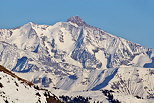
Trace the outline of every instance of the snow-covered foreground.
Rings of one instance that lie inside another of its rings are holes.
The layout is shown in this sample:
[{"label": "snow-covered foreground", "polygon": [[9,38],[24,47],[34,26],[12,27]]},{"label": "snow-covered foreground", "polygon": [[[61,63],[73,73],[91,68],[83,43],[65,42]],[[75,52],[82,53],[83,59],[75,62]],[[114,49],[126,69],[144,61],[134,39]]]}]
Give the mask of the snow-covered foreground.
[{"label": "snow-covered foreground", "polygon": [[89,25],[77,16],[69,18],[67,22],[59,22],[53,25],[41,25],[35,24],[30,22],[20,27],[13,29],[0,29],[0,64],[12,71],[17,75],[30,81],[42,88],[46,88],[59,96],[64,95],[74,96],[81,95],[85,97],[91,97],[91,102],[96,101],[104,101],[102,102],[114,101],[114,99],[117,103],[116,99],[122,102],[131,103],[132,99],[134,103],[146,102],[149,103],[154,101],[154,85],[152,80],[154,73],[154,50],[152,49],[146,48],[140,45],[110,34],[98,28]]},{"label": "snow-covered foreground", "polygon": [[53,103],[61,103],[53,94],[46,90],[41,90],[37,89],[34,85],[27,84],[24,80],[19,80],[22,78],[19,78],[10,72],[8,72],[6,73],[4,69],[2,71],[1,67],[2,68],[0,65],[0,103],[52,103],[48,101],[51,100],[52,100]]}]

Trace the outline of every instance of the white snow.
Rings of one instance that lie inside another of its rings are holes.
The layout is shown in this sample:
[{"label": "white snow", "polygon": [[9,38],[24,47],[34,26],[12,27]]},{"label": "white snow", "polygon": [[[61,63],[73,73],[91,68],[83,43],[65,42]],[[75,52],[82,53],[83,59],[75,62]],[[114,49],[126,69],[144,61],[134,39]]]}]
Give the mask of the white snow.
[{"label": "white snow", "polygon": [[[23,82],[18,80],[18,79],[11,76],[2,72],[0,72],[0,82],[3,86],[0,90],[0,94],[3,96],[0,96],[0,102],[3,103],[7,103],[5,102],[6,100],[10,103],[12,102],[17,103],[34,103],[38,102],[39,99],[42,103],[44,103],[46,102],[46,99],[43,93],[46,91],[39,91],[35,89],[33,88],[35,87],[30,87],[30,86],[24,83],[21,83]],[[38,93],[41,95],[40,97],[35,94]]]},{"label": "white snow", "polygon": [[[116,83],[122,79],[126,81],[131,80],[133,82],[125,84],[127,88],[122,88],[114,91],[119,91],[119,93],[114,93],[114,97],[121,101],[125,103],[127,100],[127,103],[131,102],[135,103],[145,102],[149,103],[154,100],[151,100],[144,97],[148,96],[148,92],[152,94],[154,88],[153,79],[153,70],[152,66],[148,68],[143,68],[145,64],[154,62],[151,60],[154,56],[154,49],[148,49],[138,44],[133,43],[124,39],[110,34],[98,29],[98,28],[87,26],[78,26],[77,24],[70,22],[59,22],[53,25],[38,25],[31,22],[15,29],[0,29],[0,64],[11,70],[14,68],[18,70],[17,75],[30,81],[36,81],[36,84],[43,88],[53,91],[58,95],[70,95],[74,96],[81,95],[85,97],[88,96],[93,97],[91,102],[99,100],[100,101],[107,102],[107,100],[100,90],[104,89],[111,90],[112,83]],[[4,90],[8,96],[7,100],[11,101],[12,100],[16,102],[23,103],[29,99],[26,95],[31,95],[29,96],[34,97],[36,92],[33,88],[28,87],[24,89],[24,84],[18,87],[20,95],[14,96],[10,93],[17,93],[15,84],[13,84],[14,80],[10,80],[11,84],[15,89],[11,90],[9,86],[6,81],[8,79],[4,77],[3,81],[5,86],[8,90],[4,89]],[[28,72],[23,71],[20,74],[19,67],[22,70],[26,70],[29,65],[33,65]],[[134,96],[138,94],[145,99],[136,99]],[[20,61],[21,57],[25,57],[28,59],[25,61]],[[147,86],[150,91],[143,90],[144,86]],[[23,95],[20,100],[15,100],[21,95]],[[32,98],[35,103],[38,98]],[[52,87],[59,88],[55,91]],[[43,96],[40,101],[44,101]],[[3,76],[6,74],[2,73],[0,74]],[[27,93],[23,94],[22,90]],[[74,52],[75,50],[79,50],[75,53]],[[82,66],[86,64],[87,67]],[[124,86],[121,83],[120,86]],[[128,89],[129,87],[129,91],[124,89]],[[2,102],[4,100],[1,98]],[[19,68],[15,68],[16,66]],[[45,80],[43,81],[43,77]]]}]

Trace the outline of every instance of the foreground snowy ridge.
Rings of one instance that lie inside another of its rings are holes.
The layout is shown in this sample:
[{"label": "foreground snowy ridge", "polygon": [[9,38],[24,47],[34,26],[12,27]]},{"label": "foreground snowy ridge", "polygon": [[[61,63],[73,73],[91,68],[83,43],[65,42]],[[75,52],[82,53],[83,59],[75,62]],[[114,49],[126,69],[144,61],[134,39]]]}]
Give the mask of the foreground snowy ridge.
[{"label": "foreground snowy ridge", "polygon": [[61,103],[56,96],[55,96],[49,92],[49,91],[37,88],[37,86],[35,86],[31,83],[17,76],[3,67],[1,65],[0,67],[0,103]]},{"label": "foreground snowy ridge", "polygon": [[[38,85],[42,88],[46,88],[54,93],[58,96],[65,95],[75,97],[80,95],[86,97],[91,97],[90,102],[99,101],[104,103],[108,103],[110,100],[113,94],[114,99],[124,103],[129,103],[133,101],[133,103],[152,103],[154,100],[154,85],[151,78],[154,78],[154,50],[152,49],[146,48],[140,45],[121,38],[108,33],[98,28],[91,26],[84,21],[78,16],[73,17],[69,18],[67,22],[59,22],[53,25],[41,25],[35,24],[31,22],[24,25],[20,27],[13,29],[0,29],[0,65],[2,65],[10,70],[20,77],[25,78],[33,83]],[[111,97],[107,97],[109,93]]]}]

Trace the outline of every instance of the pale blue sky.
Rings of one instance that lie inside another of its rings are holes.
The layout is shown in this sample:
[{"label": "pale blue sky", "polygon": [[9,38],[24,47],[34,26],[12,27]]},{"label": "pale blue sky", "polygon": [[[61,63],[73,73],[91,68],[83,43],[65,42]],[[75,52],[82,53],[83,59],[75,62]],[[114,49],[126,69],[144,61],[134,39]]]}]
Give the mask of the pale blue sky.
[{"label": "pale blue sky", "polygon": [[134,42],[150,48],[154,48],[154,0],[0,0],[0,28],[12,28],[17,27],[31,21],[38,24],[46,24],[50,25],[55,23],[59,21],[65,21],[71,16],[79,16],[83,19],[89,24],[100,28],[108,32]]}]

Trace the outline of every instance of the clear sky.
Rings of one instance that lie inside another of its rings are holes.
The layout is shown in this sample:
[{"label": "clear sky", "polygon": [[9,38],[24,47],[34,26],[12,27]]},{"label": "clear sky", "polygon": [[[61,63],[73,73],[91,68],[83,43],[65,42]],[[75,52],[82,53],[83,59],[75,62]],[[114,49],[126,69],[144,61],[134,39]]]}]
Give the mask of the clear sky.
[{"label": "clear sky", "polygon": [[20,26],[30,21],[39,24],[44,24],[51,25],[59,21],[65,21],[71,16],[79,16],[89,24],[100,28],[112,34],[122,37],[126,39],[150,48],[154,48],[154,0],[0,0],[0,28],[12,28]]}]

